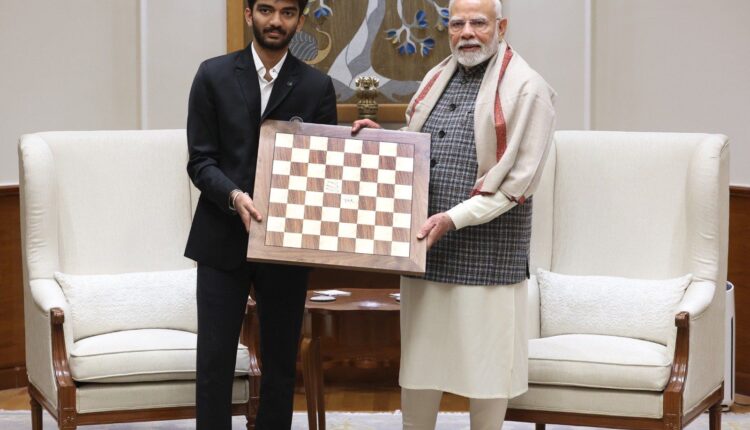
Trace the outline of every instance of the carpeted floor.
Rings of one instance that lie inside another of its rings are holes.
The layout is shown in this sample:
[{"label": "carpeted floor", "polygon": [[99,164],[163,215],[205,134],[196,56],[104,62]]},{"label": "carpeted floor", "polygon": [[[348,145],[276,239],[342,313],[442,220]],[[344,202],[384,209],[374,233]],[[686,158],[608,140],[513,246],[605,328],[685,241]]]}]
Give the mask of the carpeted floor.
[{"label": "carpeted floor", "polygon": [[[397,413],[341,413],[331,412],[326,415],[328,430],[397,430],[401,428],[401,416]],[[182,420],[180,421],[152,422],[133,424],[119,424],[104,426],[83,426],[81,430],[188,430],[194,428],[194,420]],[[30,415],[29,411],[0,411],[0,429],[7,430],[31,430]],[[439,416],[437,430],[469,430],[468,413],[444,413]],[[722,430],[750,430],[750,414],[725,413],[722,418]],[[296,412],[294,416],[293,430],[307,430],[307,417],[305,413]],[[705,414],[689,426],[686,430],[701,430],[708,429],[708,418]],[[503,430],[530,430],[534,428],[532,424],[508,422],[503,426]],[[44,429],[57,429],[56,423],[45,411],[44,418]],[[245,420],[241,417],[235,417],[234,429],[245,430]],[[549,425],[548,430],[572,430],[585,428]]]}]

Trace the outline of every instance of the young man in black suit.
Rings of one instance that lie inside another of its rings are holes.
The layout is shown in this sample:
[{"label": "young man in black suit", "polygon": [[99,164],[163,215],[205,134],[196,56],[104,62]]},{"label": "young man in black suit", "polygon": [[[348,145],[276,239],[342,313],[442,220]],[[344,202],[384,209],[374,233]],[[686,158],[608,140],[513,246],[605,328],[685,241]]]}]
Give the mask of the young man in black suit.
[{"label": "young man in black suit", "polygon": [[202,63],[196,75],[190,94],[187,130],[189,157],[187,169],[192,181],[201,192],[184,255],[198,262],[197,298],[198,302],[197,403],[197,429],[231,429],[231,397],[238,340],[250,286],[254,287],[260,326],[262,372],[259,409],[255,425],[258,430],[290,429],[291,423],[296,358],[307,286],[307,268],[245,262],[250,222],[263,222],[252,201],[260,125],[266,119],[288,120],[297,117],[308,123],[337,124],[335,95],[331,79],[292,56],[288,51],[289,42],[304,23],[303,10],[308,0],[248,0],[245,17],[254,34],[254,41],[241,51],[211,59]]}]

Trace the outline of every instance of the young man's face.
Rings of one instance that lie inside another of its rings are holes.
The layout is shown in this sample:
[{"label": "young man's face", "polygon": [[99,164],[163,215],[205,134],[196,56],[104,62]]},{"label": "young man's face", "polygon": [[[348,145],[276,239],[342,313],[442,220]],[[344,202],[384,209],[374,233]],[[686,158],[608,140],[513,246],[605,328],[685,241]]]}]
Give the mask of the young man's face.
[{"label": "young man's face", "polygon": [[295,0],[257,0],[252,10],[246,9],[245,14],[247,23],[252,27],[255,40],[262,48],[273,50],[281,50],[287,47],[296,32],[301,29],[304,22],[304,17],[299,9],[299,3]]}]

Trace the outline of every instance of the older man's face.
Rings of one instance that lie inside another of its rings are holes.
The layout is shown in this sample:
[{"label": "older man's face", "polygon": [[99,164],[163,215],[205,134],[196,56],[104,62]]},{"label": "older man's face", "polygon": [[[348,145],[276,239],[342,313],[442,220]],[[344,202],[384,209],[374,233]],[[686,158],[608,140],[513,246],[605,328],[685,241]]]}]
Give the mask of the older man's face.
[{"label": "older man's face", "polygon": [[497,51],[502,30],[499,27],[496,15],[494,0],[456,0],[450,12],[449,30],[450,34],[450,45],[452,53],[456,56],[458,62],[464,66],[471,67],[481,63],[494,55]]}]

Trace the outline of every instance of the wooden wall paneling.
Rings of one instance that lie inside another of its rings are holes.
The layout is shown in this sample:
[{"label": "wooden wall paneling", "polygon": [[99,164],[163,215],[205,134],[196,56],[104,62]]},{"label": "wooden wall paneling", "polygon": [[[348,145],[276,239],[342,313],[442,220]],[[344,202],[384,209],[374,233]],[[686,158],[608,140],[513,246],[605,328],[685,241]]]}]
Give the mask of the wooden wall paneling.
[{"label": "wooden wall paneling", "polygon": [[736,330],[736,392],[741,394],[750,395],[750,312],[746,311],[750,309],[750,188],[732,187],[730,195],[729,255],[728,280],[734,284],[735,288]]},{"label": "wooden wall paneling", "polygon": [[0,389],[21,387],[27,385],[25,361],[22,272],[20,230],[20,219],[19,194],[17,186],[1,186],[0,191]]}]

